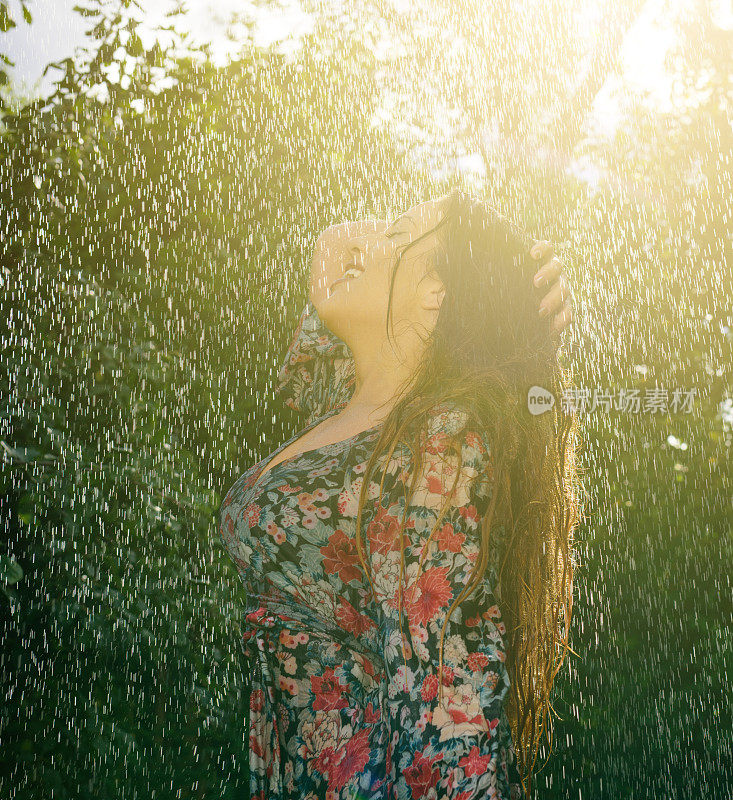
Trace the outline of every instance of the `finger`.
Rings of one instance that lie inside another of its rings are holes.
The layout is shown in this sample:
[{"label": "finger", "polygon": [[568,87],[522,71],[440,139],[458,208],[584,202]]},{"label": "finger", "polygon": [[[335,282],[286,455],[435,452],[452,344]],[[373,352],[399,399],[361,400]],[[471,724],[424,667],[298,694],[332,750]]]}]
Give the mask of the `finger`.
[{"label": "finger", "polygon": [[564,264],[557,256],[553,256],[549,261],[541,266],[537,271],[533,279],[535,286],[551,285],[564,271]]},{"label": "finger", "polygon": [[559,334],[570,325],[573,319],[573,312],[571,303],[567,300],[561,312],[556,314],[551,325],[551,332],[554,334]]},{"label": "finger", "polygon": [[[569,281],[565,275],[561,274],[559,278],[546,290],[545,294],[540,301],[540,307],[546,302],[550,304],[550,311],[557,311],[568,298],[572,303],[572,293]],[[559,303],[556,299],[559,298]]]},{"label": "finger", "polygon": [[530,249],[530,254],[534,259],[543,260],[549,255],[553,253],[553,244],[547,240],[540,240],[535,242]]},{"label": "finger", "polygon": [[540,316],[547,317],[561,310],[566,299],[569,295],[566,284],[562,281],[557,281],[545,295],[540,303],[539,310]]},{"label": "finger", "polygon": [[565,309],[561,313],[556,315],[551,325],[550,331],[552,336],[557,337],[561,335],[563,331],[567,329],[572,320],[572,311],[569,309]]}]

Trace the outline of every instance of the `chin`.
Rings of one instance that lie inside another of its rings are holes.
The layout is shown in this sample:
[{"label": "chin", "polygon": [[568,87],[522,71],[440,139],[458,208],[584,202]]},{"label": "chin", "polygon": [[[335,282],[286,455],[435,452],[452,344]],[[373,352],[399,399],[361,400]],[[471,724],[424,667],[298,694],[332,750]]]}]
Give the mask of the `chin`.
[{"label": "chin", "polygon": [[336,291],[330,296],[326,291],[317,298],[313,299],[313,303],[322,321],[331,327],[331,324],[338,324],[338,320],[343,320],[349,313],[349,308],[351,304],[346,300]]},{"label": "chin", "polygon": [[347,290],[342,286],[338,286],[330,296],[326,294],[321,296],[314,304],[321,320],[333,333],[343,339],[353,330],[354,322],[365,323],[364,314],[369,311],[369,303],[356,292]]}]

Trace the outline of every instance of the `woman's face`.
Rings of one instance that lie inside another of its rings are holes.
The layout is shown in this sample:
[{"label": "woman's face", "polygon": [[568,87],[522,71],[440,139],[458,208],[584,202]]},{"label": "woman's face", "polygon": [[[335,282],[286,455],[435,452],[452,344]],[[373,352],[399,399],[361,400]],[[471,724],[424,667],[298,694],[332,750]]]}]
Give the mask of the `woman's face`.
[{"label": "woman's face", "polygon": [[396,329],[401,322],[424,322],[426,298],[428,256],[438,245],[437,235],[432,229],[442,220],[442,197],[415,205],[390,223],[380,220],[369,220],[339,224],[327,228],[317,240],[312,258],[310,298],[327,327],[347,342],[357,333],[382,335],[385,329],[390,284],[397,258],[406,246],[431,229],[430,234],[412,246],[401,259],[395,280],[392,299],[392,318]]}]

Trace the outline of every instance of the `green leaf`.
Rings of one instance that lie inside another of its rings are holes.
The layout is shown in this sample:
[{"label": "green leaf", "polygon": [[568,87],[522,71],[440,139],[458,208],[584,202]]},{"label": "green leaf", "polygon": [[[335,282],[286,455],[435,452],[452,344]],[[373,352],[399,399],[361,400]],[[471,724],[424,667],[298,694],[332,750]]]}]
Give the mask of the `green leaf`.
[{"label": "green leaf", "polygon": [[0,556],[0,579],[10,584],[14,584],[18,582],[22,579],[24,574],[21,566],[15,561],[14,557],[4,554]]},{"label": "green leaf", "polygon": [[85,7],[80,5],[75,5],[72,9],[82,16],[87,17],[97,16],[100,13],[98,9]]},{"label": "green leaf", "polygon": [[0,7],[0,32],[6,32],[12,28],[17,26],[16,24],[9,15],[7,7],[4,3]]}]

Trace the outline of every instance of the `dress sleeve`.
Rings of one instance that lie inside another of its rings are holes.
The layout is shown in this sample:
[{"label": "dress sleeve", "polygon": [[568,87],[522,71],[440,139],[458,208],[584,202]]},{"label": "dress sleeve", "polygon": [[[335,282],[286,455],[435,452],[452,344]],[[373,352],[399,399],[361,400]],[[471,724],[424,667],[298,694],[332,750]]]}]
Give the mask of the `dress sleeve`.
[{"label": "dress sleeve", "polygon": [[[505,628],[494,591],[498,553],[498,543],[492,544],[488,568],[479,586],[456,605],[445,628],[441,677],[439,673],[441,630],[451,604],[467,584],[479,551],[480,520],[488,509],[492,493],[492,464],[487,440],[468,424],[468,414],[444,403],[431,415],[425,441],[424,462],[409,508],[405,509],[405,499],[413,478],[409,468],[389,462],[375,517],[367,524],[366,537],[385,666],[385,715],[389,733],[388,768],[396,798],[429,798],[457,800],[508,800],[520,797],[521,786],[504,703],[510,686],[505,663]],[[400,549],[398,533],[405,512],[402,624],[399,619]],[[455,494],[431,538],[431,532],[456,478]],[[447,445],[452,436],[456,444],[454,451]]]},{"label": "dress sleeve", "polygon": [[321,320],[310,298],[301,313],[295,332],[280,367],[276,391],[285,405],[305,415],[305,425],[334,408],[345,405],[353,393],[355,382],[353,355],[345,342],[330,331]]}]

